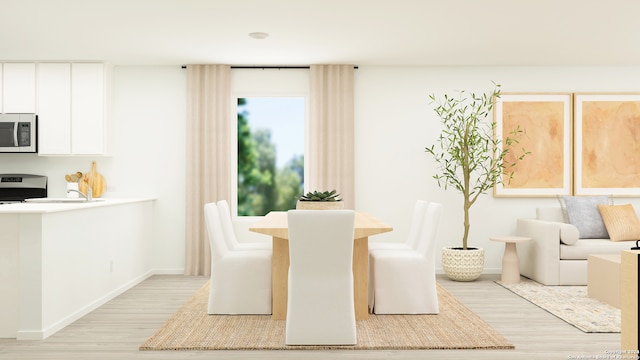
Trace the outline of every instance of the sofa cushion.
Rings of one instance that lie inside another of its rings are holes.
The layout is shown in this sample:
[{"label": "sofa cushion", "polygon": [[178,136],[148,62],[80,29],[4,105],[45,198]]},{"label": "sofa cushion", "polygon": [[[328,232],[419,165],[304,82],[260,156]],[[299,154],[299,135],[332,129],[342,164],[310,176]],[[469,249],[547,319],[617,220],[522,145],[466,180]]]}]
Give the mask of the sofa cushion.
[{"label": "sofa cushion", "polygon": [[640,240],[640,221],[632,205],[631,204],[619,205],[607,205],[599,204],[598,207],[602,217],[611,241]]},{"label": "sofa cushion", "polygon": [[560,260],[587,260],[588,255],[597,254],[618,254],[624,250],[628,250],[635,245],[635,241],[623,241],[613,242],[608,239],[580,239],[573,245],[568,245],[560,244]]},{"label": "sofa cushion", "polygon": [[609,200],[608,196],[562,196],[560,202],[563,209],[566,214],[568,223],[575,225],[578,229],[580,235],[580,239],[605,239],[609,238],[608,233],[597,205],[600,204],[609,205]]}]

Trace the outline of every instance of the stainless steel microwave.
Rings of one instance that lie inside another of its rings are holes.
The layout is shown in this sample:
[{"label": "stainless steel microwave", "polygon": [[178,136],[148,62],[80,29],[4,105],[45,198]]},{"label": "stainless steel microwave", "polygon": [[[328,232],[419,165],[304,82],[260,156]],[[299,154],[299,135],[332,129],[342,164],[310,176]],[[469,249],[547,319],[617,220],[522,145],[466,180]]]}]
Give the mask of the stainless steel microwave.
[{"label": "stainless steel microwave", "polygon": [[37,115],[32,113],[0,113],[0,153],[37,153]]}]

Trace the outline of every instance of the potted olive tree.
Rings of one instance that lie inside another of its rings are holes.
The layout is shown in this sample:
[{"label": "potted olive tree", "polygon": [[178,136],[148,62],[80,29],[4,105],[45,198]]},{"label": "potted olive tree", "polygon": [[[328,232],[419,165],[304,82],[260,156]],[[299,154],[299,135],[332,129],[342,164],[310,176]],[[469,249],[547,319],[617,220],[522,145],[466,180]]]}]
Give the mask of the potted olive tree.
[{"label": "potted olive tree", "polygon": [[330,191],[317,191],[309,192],[299,197],[296,205],[296,209],[301,210],[338,210],[344,208],[344,203],[335,189]]},{"label": "potted olive tree", "polygon": [[434,109],[441,121],[443,128],[436,142],[425,150],[436,162],[437,172],[433,177],[441,188],[447,189],[451,187],[461,193],[463,198],[462,207],[464,218],[464,229],[461,247],[445,247],[442,251],[442,259],[443,269],[449,278],[460,281],[473,281],[482,273],[484,266],[484,249],[477,247],[468,247],[470,224],[470,210],[481,194],[484,194],[497,183],[509,182],[513,175],[513,167],[529,153],[523,149],[520,155],[511,158],[516,159],[508,163],[504,160],[525,130],[518,127],[511,131],[502,144],[500,137],[495,134],[496,124],[495,120],[487,120],[493,107],[495,99],[500,98],[500,85],[494,83],[495,87],[491,93],[478,94],[460,90],[456,96],[444,95],[443,99],[437,99],[433,94],[429,96],[434,105]]}]

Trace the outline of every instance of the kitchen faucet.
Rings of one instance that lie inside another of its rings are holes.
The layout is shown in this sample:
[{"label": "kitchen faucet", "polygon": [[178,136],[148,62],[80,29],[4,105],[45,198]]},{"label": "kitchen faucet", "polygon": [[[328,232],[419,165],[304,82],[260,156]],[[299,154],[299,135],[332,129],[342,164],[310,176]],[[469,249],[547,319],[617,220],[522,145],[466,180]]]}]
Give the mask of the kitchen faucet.
[{"label": "kitchen faucet", "polygon": [[86,195],[81,192],[81,191],[74,189],[67,189],[67,193],[73,192],[77,192],[78,193],[87,201],[92,201],[92,191],[91,187],[87,187],[87,193]]}]

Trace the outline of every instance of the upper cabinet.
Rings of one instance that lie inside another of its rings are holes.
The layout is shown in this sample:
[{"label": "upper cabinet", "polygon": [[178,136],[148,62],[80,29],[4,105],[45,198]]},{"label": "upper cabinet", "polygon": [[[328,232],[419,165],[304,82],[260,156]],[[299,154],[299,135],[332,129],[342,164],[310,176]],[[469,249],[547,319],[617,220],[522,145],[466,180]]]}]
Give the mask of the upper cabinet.
[{"label": "upper cabinet", "polygon": [[2,67],[2,103],[1,112],[8,113],[32,113],[36,112],[36,64],[32,63],[4,63]]},{"label": "upper cabinet", "polygon": [[37,101],[38,105],[39,153],[49,155],[56,155],[71,154],[71,64],[65,63],[39,63],[38,68],[37,84],[38,92]]},{"label": "upper cabinet", "polygon": [[87,63],[72,64],[71,71],[71,117],[72,121],[71,132],[71,149],[73,153],[82,154],[101,154],[105,152],[105,70],[103,64]]},{"label": "upper cabinet", "polygon": [[107,136],[108,123],[106,113],[106,94],[108,67],[102,63],[57,63],[5,63],[0,65],[0,112],[9,113],[36,113],[38,117],[38,155],[108,155]]},{"label": "upper cabinet", "polygon": [[104,64],[98,63],[39,63],[38,68],[37,80],[38,94],[37,108],[39,132],[39,155],[107,155],[107,124],[105,112],[105,104],[106,96],[105,89],[106,69]]}]

